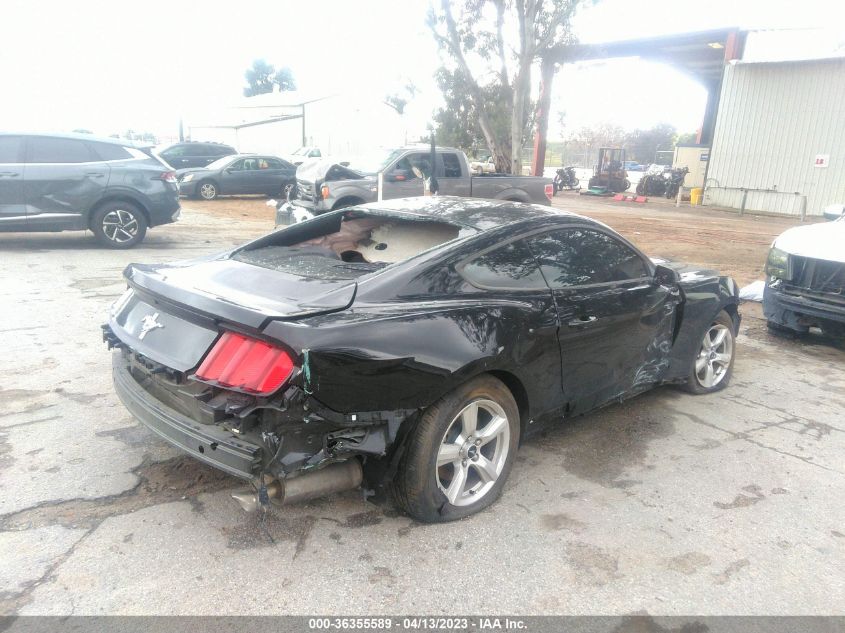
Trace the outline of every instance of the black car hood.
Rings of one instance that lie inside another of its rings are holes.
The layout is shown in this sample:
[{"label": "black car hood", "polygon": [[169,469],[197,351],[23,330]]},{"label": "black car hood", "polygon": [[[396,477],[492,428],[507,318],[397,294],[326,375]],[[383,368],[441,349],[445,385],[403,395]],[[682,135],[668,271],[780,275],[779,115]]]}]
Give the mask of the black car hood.
[{"label": "black car hood", "polygon": [[253,329],[262,329],[267,322],[274,319],[290,320],[345,309],[352,305],[358,285],[354,280],[316,280],[265,268],[223,257],[168,265],[152,265],[130,264],[123,273],[131,286],[137,290],[220,321],[234,322]]}]

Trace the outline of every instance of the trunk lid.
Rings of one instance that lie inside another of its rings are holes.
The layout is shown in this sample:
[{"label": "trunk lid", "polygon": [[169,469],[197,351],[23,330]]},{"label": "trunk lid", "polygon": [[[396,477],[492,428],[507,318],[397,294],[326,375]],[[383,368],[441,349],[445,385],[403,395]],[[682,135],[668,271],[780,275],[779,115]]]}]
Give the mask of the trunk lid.
[{"label": "trunk lid", "polygon": [[113,333],[126,345],[154,361],[183,372],[195,367],[219,334],[219,325],[229,323],[258,332],[274,319],[293,319],[346,309],[353,303],[358,283],[349,279],[332,280],[314,279],[227,259],[214,259],[189,264],[153,266],[130,264],[124,273],[132,289],[113,306],[109,324]]}]

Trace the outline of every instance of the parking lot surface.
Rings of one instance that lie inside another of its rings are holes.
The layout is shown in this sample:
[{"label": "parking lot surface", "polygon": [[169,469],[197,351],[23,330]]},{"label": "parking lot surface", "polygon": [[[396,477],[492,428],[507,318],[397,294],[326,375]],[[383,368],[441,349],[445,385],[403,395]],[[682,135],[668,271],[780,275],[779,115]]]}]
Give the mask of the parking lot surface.
[{"label": "parking lot surface", "polygon": [[[271,229],[273,212],[260,198],[187,203],[181,222],[151,231],[142,246],[127,252],[103,250],[83,233],[0,235],[0,350],[0,561],[0,614],[308,614],[312,613],[757,614],[845,614],[845,354],[841,346],[814,337],[796,341],[770,336],[757,306],[744,306],[735,374],[728,390],[700,398],[666,387],[560,426],[523,446],[501,501],[476,517],[445,525],[419,525],[386,505],[372,505],[353,491],[262,515],[245,515],[228,494],[242,484],[182,455],[157,439],[127,414],[112,390],[110,358],[99,331],[110,304],[124,289],[120,274],[126,263],[171,261],[220,251]],[[555,205],[579,210],[608,223],[648,252],[716,266],[744,283],[761,277],[762,258],[771,239],[794,221],[675,209],[669,205],[617,205],[562,196]]]}]

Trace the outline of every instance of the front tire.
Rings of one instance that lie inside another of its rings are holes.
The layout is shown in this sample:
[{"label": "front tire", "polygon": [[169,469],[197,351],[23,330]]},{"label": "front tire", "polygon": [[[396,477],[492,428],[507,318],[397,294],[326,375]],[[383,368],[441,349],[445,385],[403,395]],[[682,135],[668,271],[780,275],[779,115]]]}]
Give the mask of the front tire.
[{"label": "front tire", "polygon": [[199,182],[198,188],[199,196],[204,200],[210,201],[215,199],[218,197],[219,193],[217,186],[214,182],[208,181]]},{"label": "front tire", "polygon": [[698,352],[692,361],[690,373],[685,386],[686,390],[694,394],[702,394],[711,393],[725,388],[729,382],[732,374],[736,351],[734,322],[727,312],[721,311],[703,334]]},{"label": "front tire", "polygon": [[393,485],[394,497],[403,510],[417,520],[430,523],[450,521],[472,515],[491,505],[499,496],[514,462],[520,434],[519,411],[511,393],[502,382],[491,376],[481,376],[466,383],[445,396],[426,410],[408,440],[408,445]]},{"label": "front tire", "polygon": [[136,205],[125,202],[112,202],[101,206],[94,214],[91,224],[91,229],[100,243],[111,248],[120,249],[127,249],[135,246],[143,240],[147,230],[148,224],[143,212]]}]

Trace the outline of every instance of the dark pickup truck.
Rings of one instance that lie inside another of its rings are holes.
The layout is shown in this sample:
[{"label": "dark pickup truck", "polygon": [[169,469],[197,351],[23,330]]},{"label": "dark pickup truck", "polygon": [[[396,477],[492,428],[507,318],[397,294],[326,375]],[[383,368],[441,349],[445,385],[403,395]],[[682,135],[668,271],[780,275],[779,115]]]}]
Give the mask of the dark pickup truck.
[{"label": "dark pickup truck", "polygon": [[[282,204],[277,211],[276,224],[286,224],[300,216],[318,215],[333,210],[378,200],[378,174],[383,173],[382,200],[418,196],[424,194],[424,181],[431,173],[431,149],[422,145],[382,150],[372,155],[344,164],[328,160],[304,163],[297,170],[297,188],[290,204]],[[494,199],[550,205],[553,194],[552,180],[544,177],[502,175],[498,174],[472,175],[466,156],[461,150],[439,146],[435,151],[436,160],[435,169],[440,195]]]}]

